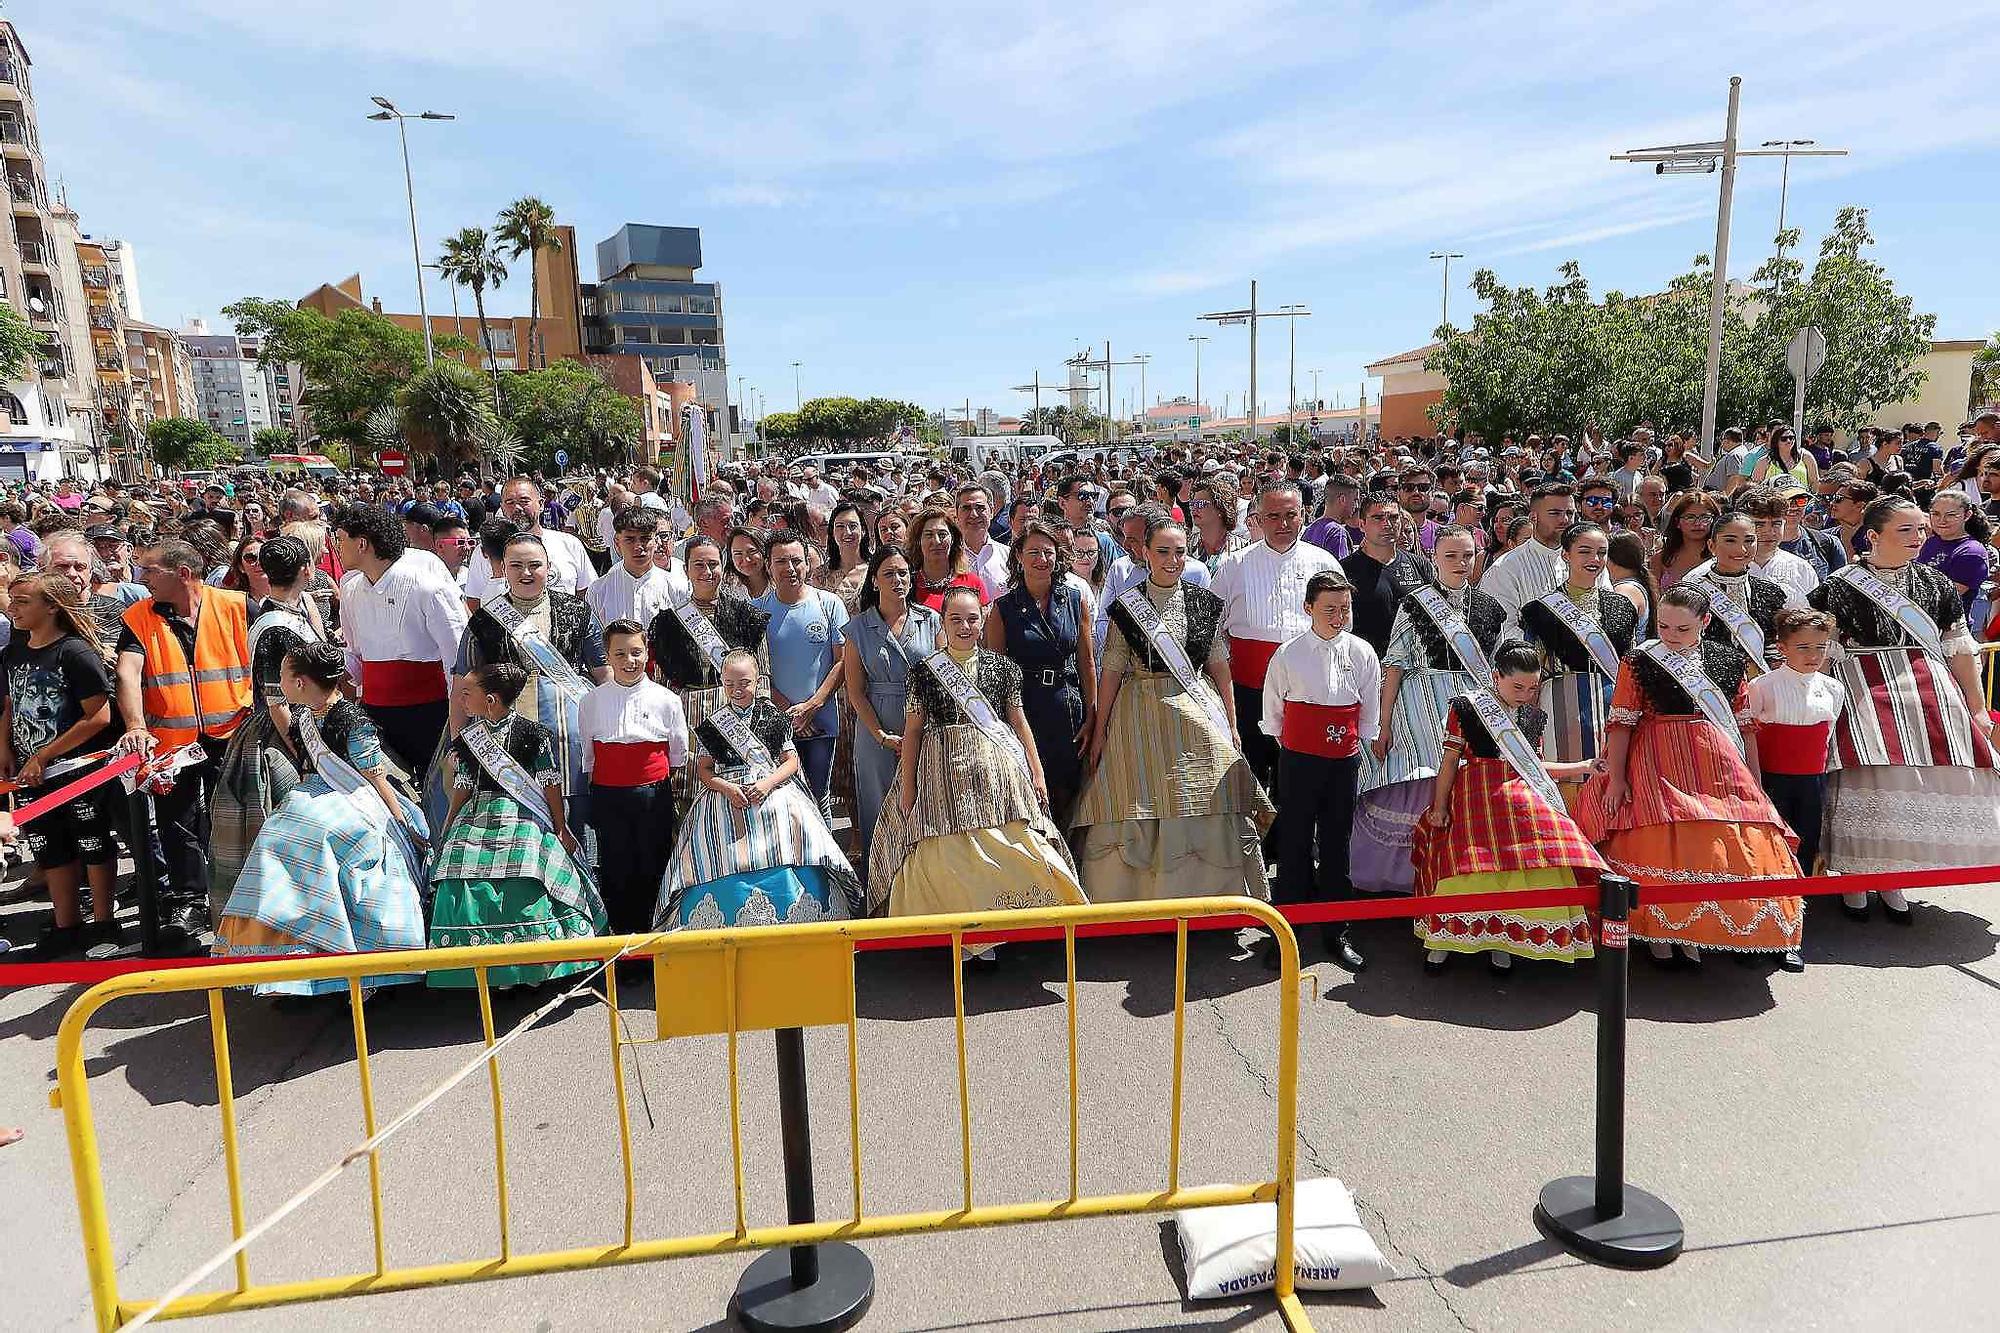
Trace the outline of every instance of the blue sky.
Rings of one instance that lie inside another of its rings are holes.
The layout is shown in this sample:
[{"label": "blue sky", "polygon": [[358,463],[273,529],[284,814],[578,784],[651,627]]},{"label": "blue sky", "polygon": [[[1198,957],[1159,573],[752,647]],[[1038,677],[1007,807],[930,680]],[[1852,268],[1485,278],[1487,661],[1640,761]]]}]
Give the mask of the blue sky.
[{"label": "blue sky", "polygon": [[[708,277],[723,284],[731,370],[789,408],[796,359],[806,395],[842,392],[1021,410],[1032,371],[1051,379],[1080,342],[1148,355],[1151,398],[1192,391],[1192,333],[1204,331],[1203,397],[1241,410],[1248,358],[1244,330],[1197,325],[1197,313],[1242,304],[1254,276],[1263,302],[1311,305],[1297,332],[1300,387],[1353,403],[1365,362],[1426,342],[1439,312],[1434,248],[1456,249],[1454,314],[1471,310],[1462,281],[1483,264],[1513,283],[1542,283],[1573,256],[1599,289],[1653,290],[1713,243],[1715,177],[1660,177],[1605,156],[1628,147],[1719,137],[1728,75],[1744,75],[1742,139],[1806,137],[1855,150],[1850,160],[1794,163],[1789,210],[1811,248],[1839,205],[1868,206],[1881,260],[1948,338],[2000,329],[2000,115],[1994,114],[2000,3],[1616,4],[1195,3],[877,3],[647,4],[640,0],[175,0],[174,5],[18,0],[5,8],[30,48],[47,163],[92,232],[136,244],[148,318],[173,324],[247,294],[292,298],[356,270],[391,310],[416,308],[395,133],[364,118],[370,93],[458,114],[455,124],[411,126],[425,248],[526,192],[549,199],[588,249],[626,220],[702,227]],[[1771,248],[1780,169],[1746,161],[1738,181],[1731,272],[1744,277]],[[1267,410],[1284,407],[1285,328],[1266,324],[1258,373]],[[526,313],[524,274],[492,306]]]}]

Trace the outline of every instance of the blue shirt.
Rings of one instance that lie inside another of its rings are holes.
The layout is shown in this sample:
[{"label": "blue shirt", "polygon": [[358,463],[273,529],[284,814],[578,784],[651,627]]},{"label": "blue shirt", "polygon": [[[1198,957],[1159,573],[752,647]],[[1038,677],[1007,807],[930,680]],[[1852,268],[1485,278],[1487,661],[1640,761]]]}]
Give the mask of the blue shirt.
[{"label": "blue shirt", "polygon": [[[832,593],[810,587],[804,588],[801,600],[789,605],[779,600],[775,586],[751,603],[770,614],[767,636],[773,688],[793,705],[811,698],[832,669],[845,634],[848,617],[844,604]],[[838,721],[837,704],[832,696],[814,716],[811,727],[821,738],[836,735]]]}]

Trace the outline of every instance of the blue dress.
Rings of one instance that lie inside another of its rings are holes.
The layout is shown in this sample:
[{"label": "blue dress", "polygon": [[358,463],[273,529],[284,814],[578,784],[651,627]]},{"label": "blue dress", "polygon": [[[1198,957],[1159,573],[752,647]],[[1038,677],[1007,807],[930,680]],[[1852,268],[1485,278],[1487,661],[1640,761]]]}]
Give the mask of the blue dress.
[{"label": "blue dress", "polygon": [[1052,815],[1058,828],[1066,828],[1082,781],[1082,758],[1075,737],[1086,715],[1079,677],[1078,643],[1081,631],[1081,594],[1065,580],[1055,584],[1046,613],[1023,584],[1016,586],[992,605],[1002,618],[1006,639],[1006,656],[1023,669],[1022,706],[1040,756]]},{"label": "blue dress", "polygon": [[[892,634],[877,608],[860,611],[846,626],[846,635],[855,647],[865,679],[865,693],[883,731],[902,735],[906,715],[909,665],[937,650],[942,638],[941,616],[913,601],[909,603],[901,637]],[[897,773],[898,755],[875,741],[856,721],[854,749],[858,845],[866,849]]]}]

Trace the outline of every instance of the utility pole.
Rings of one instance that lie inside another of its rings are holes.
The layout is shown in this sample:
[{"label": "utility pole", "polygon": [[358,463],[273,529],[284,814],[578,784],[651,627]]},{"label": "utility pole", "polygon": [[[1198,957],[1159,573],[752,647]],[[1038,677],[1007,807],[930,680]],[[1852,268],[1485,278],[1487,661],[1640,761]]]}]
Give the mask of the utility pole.
[{"label": "utility pole", "polygon": [[[1250,337],[1249,393],[1246,399],[1246,419],[1249,429],[1249,441],[1254,444],[1258,431],[1257,364],[1257,336],[1260,314],[1257,302],[1257,281],[1252,279],[1250,285],[1250,303],[1248,308],[1204,314],[1197,318],[1221,325],[1248,324]],[[1289,306],[1280,308],[1279,316],[1295,319],[1311,313],[1302,306]]]},{"label": "utility pole", "polygon": [[794,371],[795,389],[795,412],[802,411],[802,395],[800,387],[800,361],[795,360],[791,364]]},{"label": "utility pole", "polygon": [[1287,439],[1288,447],[1292,442],[1290,438],[1295,428],[1296,406],[1296,327],[1298,318],[1311,316],[1310,310],[1300,304],[1288,304],[1277,308],[1269,317],[1284,317],[1290,322],[1290,333],[1288,359],[1288,394]]},{"label": "utility pole", "polygon": [[1139,408],[1142,418],[1149,408],[1150,404],[1147,393],[1147,364],[1150,359],[1150,354],[1135,354],[1133,360],[1138,362],[1140,368],[1141,384],[1141,391]]},{"label": "utility pole", "polygon": [[1433,250],[1429,256],[1430,260],[1443,260],[1441,326],[1449,327],[1449,273],[1451,260],[1465,257],[1462,253]]},{"label": "utility pole", "polygon": [[1208,335],[1188,335],[1188,340],[1194,344],[1194,414],[1198,416],[1202,403],[1200,376],[1201,344],[1209,340]]},{"label": "utility pole", "polygon": [[401,112],[387,97],[375,96],[370,99],[380,109],[366,118],[376,121],[395,121],[398,129],[406,181],[406,195],[410,220],[412,247],[416,271],[418,299],[427,366],[434,365],[435,357],[432,334],[428,319],[427,304],[411,167],[407,141],[406,120],[412,118],[430,121],[448,121],[456,119],[452,114],[426,111],[414,116]]},{"label": "utility pole", "polygon": [[[1760,147],[1766,150],[1776,149],[1782,158],[1780,204],[1777,226],[1779,238],[1775,258],[1782,261],[1784,251],[1783,236],[1786,229],[1790,159],[1801,150],[1815,148],[1817,140],[1809,139],[1765,140]],[[1846,156],[1847,150],[1824,150],[1813,155]],[[1782,274],[1774,282],[1774,298],[1782,291]]]}]

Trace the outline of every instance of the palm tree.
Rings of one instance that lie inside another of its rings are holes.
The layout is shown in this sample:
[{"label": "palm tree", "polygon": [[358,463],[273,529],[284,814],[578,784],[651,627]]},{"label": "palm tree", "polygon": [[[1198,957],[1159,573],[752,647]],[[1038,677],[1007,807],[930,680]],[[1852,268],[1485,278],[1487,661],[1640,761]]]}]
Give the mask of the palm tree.
[{"label": "palm tree", "polygon": [[538,334],[540,290],[536,266],[540,251],[560,252],[563,247],[552,206],[534,196],[525,196],[508,205],[497,217],[493,238],[498,245],[504,246],[510,259],[528,258],[531,278],[530,359],[528,363],[532,368],[536,355],[543,369],[547,366],[545,349],[540,346]]},{"label": "palm tree", "polygon": [[473,226],[462,229],[445,240],[437,262],[438,270],[449,281],[472,291],[483,346],[492,377],[495,412],[501,411],[500,377],[483,300],[484,291],[505,281],[508,275],[506,264],[484,228]]},{"label": "palm tree", "polygon": [[[401,431],[412,446],[448,465],[476,457],[497,416],[485,401],[479,376],[469,368],[450,358],[440,358],[434,365],[416,373],[398,393],[396,409]],[[395,426],[370,415],[370,434],[393,435]]]}]

